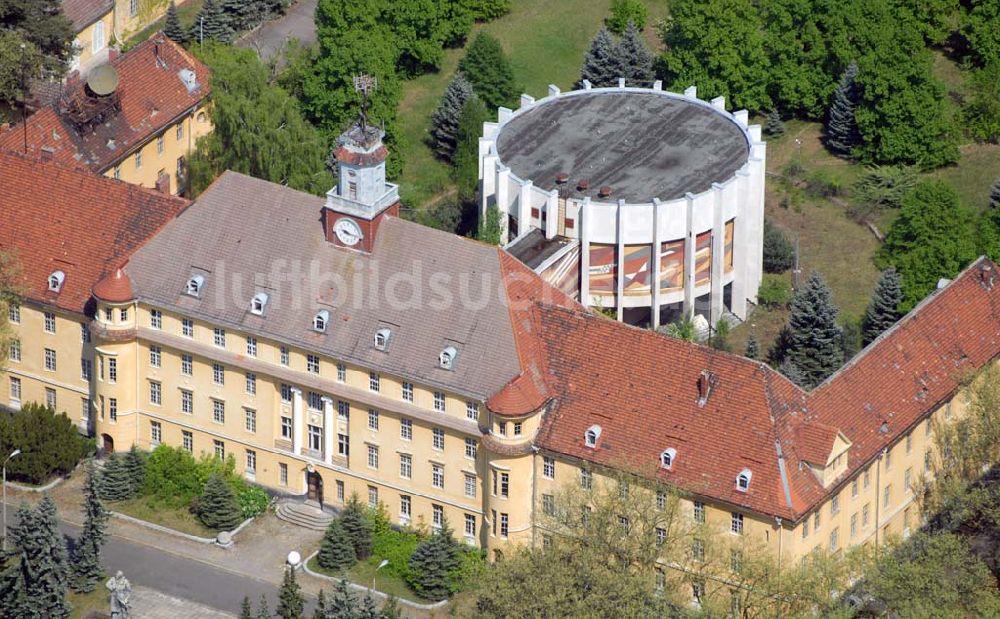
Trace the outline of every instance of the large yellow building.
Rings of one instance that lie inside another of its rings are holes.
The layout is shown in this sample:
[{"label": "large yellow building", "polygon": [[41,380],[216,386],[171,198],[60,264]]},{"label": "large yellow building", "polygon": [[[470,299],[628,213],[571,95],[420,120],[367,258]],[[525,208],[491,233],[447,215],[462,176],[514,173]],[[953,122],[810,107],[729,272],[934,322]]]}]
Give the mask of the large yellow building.
[{"label": "large yellow building", "polygon": [[[561,486],[590,484],[623,466],[681,491],[683,517],[717,527],[737,540],[753,537],[790,562],[818,547],[835,551],[905,533],[917,524],[915,489],[931,448],[931,419],[963,412],[963,379],[1000,353],[1000,304],[995,265],[983,258],[933,295],[817,389],[807,393],[764,364],[595,317],[501,250],[398,219],[397,187],[384,181],[385,148],[376,129],[356,127],[340,138],[340,183],[323,199],[229,171],[123,261],[104,261],[84,314],[72,313],[47,333],[48,293],[32,291],[19,311],[20,355],[44,364],[47,344],[92,362],[86,379],[12,365],[0,385],[0,402],[43,398],[45,389],[65,389],[91,404],[94,431],[105,451],[170,444],[198,453],[234,456],[246,477],[276,492],[338,507],[354,492],[372,505],[383,503],[396,523],[437,525],[446,516],[460,536],[498,556],[514,544],[542,543],[547,533],[539,527]],[[69,230],[58,229],[42,244],[8,231],[1,247],[19,251],[24,262],[94,260],[82,250],[56,250]],[[40,207],[72,222],[75,203],[59,195]],[[46,192],[42,180],[37,187],[13,186],[15,192]],[[43,277],[46,269],[31,268],[30,278]],[[4,210],[3,230],[13,224]]]},{"label": "large yellow building", "polygon": [[23,153],[27,139],[27,155],[87,169],[95,173],[176,195],[184,192],[186,185],[186,161],[193,151],[197,139],[212,129],[206,108],[209,89],[209,69],[180,46],[161,34],[157,34],[124,55],[110,54],[110,68],[92,71],[86,81],[69,80],[59,100],[41,109],[27,119],[27,130],[19,123],[0,133],[0,150]]}]

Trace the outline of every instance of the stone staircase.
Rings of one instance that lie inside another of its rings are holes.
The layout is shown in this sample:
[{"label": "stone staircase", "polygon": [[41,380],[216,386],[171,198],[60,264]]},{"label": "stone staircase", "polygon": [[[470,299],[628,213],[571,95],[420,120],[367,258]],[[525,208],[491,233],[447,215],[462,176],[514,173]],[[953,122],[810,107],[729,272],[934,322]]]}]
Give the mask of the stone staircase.
[{"label": "stone staircase", "polygon": [[333,519],[333,515],[322,510],[317,503],[310,501],[303,502],[291,500],[283,500],[278,503],[276,514],[279,519],[313,530],[324,531]]}]

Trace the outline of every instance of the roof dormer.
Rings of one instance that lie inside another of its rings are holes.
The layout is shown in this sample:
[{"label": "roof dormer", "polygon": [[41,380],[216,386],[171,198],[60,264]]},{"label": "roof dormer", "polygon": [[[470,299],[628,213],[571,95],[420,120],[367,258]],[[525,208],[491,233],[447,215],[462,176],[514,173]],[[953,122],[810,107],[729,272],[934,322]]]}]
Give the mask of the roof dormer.
[{"label": "roof dormer", "polygon": [[752,475],[752,471],[748,468],[744,468],[738,475],[736,479],[736,490],[742,492],[747,492],[751,483]]},{"label": "roof dormer", "polygon": [[666,448],[660,455],[660,466],[664,469],[671,470],[676,458],[676,449],[672,448]]},{"label": "roof dormer", "polygon": [[59,293],[65,280],[65,273],[59,269],[49,275],[48,280],[48,290],[51,292]]},{"label": "roof dormer", "polygon": [[329,322],[329,311],[324,309],[318,311],[313,318],[313,330],[321,333],[326,332]]},{"label": "roof dormer", "polygon": [[453,370],[457,355],[457,350],[454,346],[448,345],[439,353],[439,365],[442,369],[449,370]]},{"label": "roof dormer", "polygon": [[392,332],[390,328],[383,327],[376,330],[373,344],[376,349],[382,351],[387,351]]},{"label": "roof dormer", "polygon": [[190,277],[187,281],[185,291],[186,294],[193,297],[200,298],[205,281],[204,275],[196,274]]},{"label": "roof dormer", "polygon": [[253,315],[263,315],[266,306],[269,299],[268,294],[261,292],[256,294],[255,294],[251,301],[251,305],[250,310]]},{"label": "roof dormer", "polygon": [[585,432],[584,441],[586,447],[595,448],[602,432],[601,426],[596,424],[589,427]]}]

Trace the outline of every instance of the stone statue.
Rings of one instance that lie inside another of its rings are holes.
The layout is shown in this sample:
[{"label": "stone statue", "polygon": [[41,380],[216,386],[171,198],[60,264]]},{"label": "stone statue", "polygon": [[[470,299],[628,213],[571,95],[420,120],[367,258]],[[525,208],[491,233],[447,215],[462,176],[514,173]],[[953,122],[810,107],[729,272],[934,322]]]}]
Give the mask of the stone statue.
[{"label": "stone statue", "polygon": [[129,582],[123,575],[122,571],[119,570],[114,577],[110,578],[106,583],[106,588],[111,592],[111,615],[112,619],[129,619],[130,615],[130,602],[131,586]]}]

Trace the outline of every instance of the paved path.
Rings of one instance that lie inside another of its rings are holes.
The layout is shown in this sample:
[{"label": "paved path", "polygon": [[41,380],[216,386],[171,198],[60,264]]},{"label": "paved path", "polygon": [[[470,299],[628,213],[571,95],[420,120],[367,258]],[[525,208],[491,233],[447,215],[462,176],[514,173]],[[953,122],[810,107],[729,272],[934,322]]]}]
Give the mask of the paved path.
[{"label": "paved path", "polygon": [[132,616],[136,619],[171,619],[186,618],[209,619],[235,619],[236,614],[224,612],[179,598],[169,596],[145,587],[134,587],[131,595],[132,609]]},{"label": "paved path", "polygon": [[236,44],[241,47],[255,49],[263,60],[267,60],[280,53],[289,39],[297,39],[305,45],[309,45],[316,41],[316,29],[314,19],[314,15],[318,0],[299,0],[290,7],[284,16],[266,23],[256,30],[240,39]]}]

